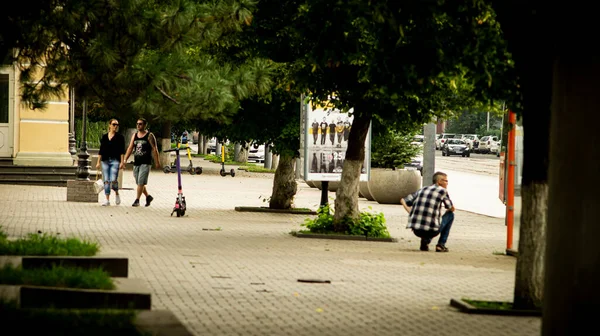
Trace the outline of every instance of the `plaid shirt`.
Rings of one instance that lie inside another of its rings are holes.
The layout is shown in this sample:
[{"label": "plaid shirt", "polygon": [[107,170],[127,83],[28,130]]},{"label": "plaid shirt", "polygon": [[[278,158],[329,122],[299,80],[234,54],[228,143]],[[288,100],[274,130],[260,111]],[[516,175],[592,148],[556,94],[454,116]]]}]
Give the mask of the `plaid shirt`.
[{"label": "plaid shirt", "polygon": [[446,189],[435,184],[427,186],[404,198],[407,205],[412,207],[409,216],[407,228],[418,230],[435,231],[439,231],[441,220],[441,209],[442,203],[447,210],[453,206],[452,202]]}]

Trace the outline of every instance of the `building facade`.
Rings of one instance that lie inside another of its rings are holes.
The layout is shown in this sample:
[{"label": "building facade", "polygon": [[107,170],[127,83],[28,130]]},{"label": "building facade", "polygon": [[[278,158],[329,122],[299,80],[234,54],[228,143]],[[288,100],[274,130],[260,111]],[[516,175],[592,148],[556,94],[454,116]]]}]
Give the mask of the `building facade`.
[{"label": "building facade", "polygon": [[59,97],[48,102],[47,107],[43,110],[32,110],[21,102],[20,95],[19,68],[15,65],[1,65],[0,70],[0,159],[12,159],[13,165],[30,166],[73,166],[73,160],[69,150],[69,109],[69,95],[67,90]]}]

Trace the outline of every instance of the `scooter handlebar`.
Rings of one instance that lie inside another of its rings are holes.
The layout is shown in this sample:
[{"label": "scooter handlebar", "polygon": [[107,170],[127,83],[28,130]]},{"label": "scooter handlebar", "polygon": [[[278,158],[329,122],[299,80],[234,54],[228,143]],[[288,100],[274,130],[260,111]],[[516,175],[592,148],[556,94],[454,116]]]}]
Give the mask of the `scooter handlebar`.
[{"label": "scooter handlebar", "polygon": [[184,150],[186,150],[190,147],[181,147],[179,148],[174,148],[166,150],[163,150],[163,152],[170,152]]}]

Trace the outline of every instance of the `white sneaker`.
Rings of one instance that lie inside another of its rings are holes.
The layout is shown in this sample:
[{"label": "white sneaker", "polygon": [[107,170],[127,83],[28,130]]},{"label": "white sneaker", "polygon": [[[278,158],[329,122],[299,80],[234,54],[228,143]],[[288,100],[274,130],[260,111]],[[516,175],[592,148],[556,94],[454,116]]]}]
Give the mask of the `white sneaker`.
[{"label": "white sneaker", "polygon": [[116,197],[115,201],[116,205],[120,205],[121,202],[120,197],[119,195],[116,195]]},{"label": "white sneaker", "polygon": [[106,200],[103,204],[102,202],[102,206],[110,206],[110,201]]}]

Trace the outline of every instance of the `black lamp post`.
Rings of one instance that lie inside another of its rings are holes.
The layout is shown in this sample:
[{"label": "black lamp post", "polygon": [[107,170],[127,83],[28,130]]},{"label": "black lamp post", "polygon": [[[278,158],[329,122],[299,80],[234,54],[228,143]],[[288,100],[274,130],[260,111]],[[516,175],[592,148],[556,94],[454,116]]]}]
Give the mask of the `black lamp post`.
[{"label": "black lamp post", "polygon": [[78,165],[76,173],[77,180],[89,180],[91,159],[90,161],[89,158],[90,156],[87,151],[86,130],[87,99],[85,97],[83,100],[82,123],[82,127],[81,144],[78,155]]},{"label": "black lamp post", "polygon": [[69,153],[73,156],[77,154],[75,134],[74,118],[75,100],[75,95],[74,88],[71,87],[69,93]]}]

